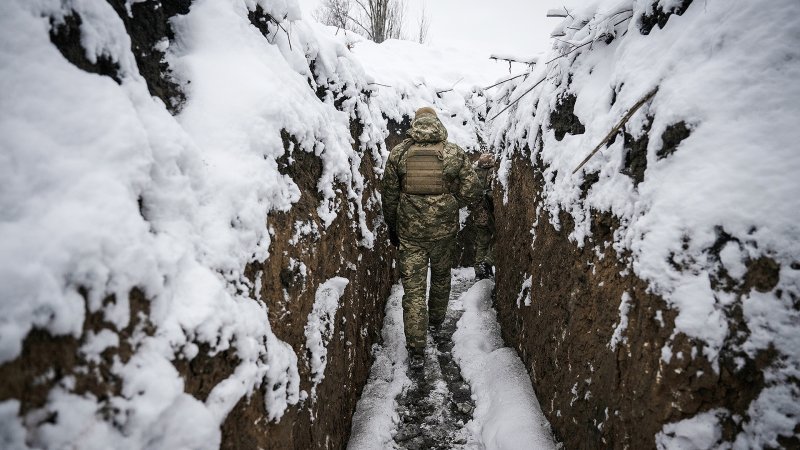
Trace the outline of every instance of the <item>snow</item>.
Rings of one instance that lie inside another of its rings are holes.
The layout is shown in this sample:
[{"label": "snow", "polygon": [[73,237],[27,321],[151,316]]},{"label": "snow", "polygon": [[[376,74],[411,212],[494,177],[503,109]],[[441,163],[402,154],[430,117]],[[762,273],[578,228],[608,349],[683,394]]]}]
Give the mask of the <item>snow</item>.
[{"label": "snow", "polygon": [[627,330],[628,322],[628,315],[631,305],[631,297],[628,292],[624,292],[622,295],[619,307],[619,320],[616,324],[610,341],[608,345],[611,350],[615,351],[618,344],[623,343],[627,343],[627,337],[622,335]]},{"label": "snow", "polygon": [[395,400],[410,383],[405,362],[407,355],[403,325],[402,299],[403,291],[402,285],[398,283],[394,286],[386,304],[384,321],[382,331],[382,343],[373,349],[374,360],[368,381],[357,404],[355,413],[353,417],[351,435],[347,448],[349,450],[369,450],[391,447],[392,431],[399,420],[396,410],[397,402]]},{"label": "snow", "polygon": [[376,92],[375,104],[383,114],[399,123],[405,115],[413,118],[415,110],[423,106],[433,106],[448,131],[450,141],[455,142],[467,151],[478,151],[483,148],[475,130],[484,130],[484,125],[477,116],[487,101],[480,89],[492,84],[505,74],[504,68],[487,59],[478,59],[467,49],[442,49],[431,46],[424,46],[408,41],[390,40],[378,45],[351,34],[346,39],[350,40],[353,54],[364,66],[365,70],[374,81],[373,88]]},{"label": "snow", "polygon": [[[771,442],[775,435],[793,435],[786,404],[800,403],[800,394],[790,386],[800,369],[800,316],[788,298],[800,296],[798,271],[790,268],[800,255],[800,177],[800,154],[796,150],[800,135],[800,85],[796,82],[800,77],[800,4],[791,0],[781,0],[766,8],[752,1],[693,2],[681,16],[672,15],[663,29],[656,27],[647,36],[639,33],[640,19],[653,2],[603,0],[576,7],[557,29],[565,35],[554,43],[554,50],[531,70],[531,76],[502,85],[491,103],[490,117],[529,90],[522,100],[492,122],[489,144],[502,153],[498,178],[506,188],[513,158],[523,157],[544,162],[541,204],[555,227],[560,210],[570,214],[576,224],[569,237],[578,246],[590,245],[592,211],[610,212],[621,220],[612,245],[620,259],[677,313],[672,339],[680,332],[703,344],[698,357],[705,357],[717,371],[721,350],[744,351],[751,357],[770,346],[780,349],[781,361],[763,370],[767,386],[753,403],[738,439],[748,442]],[[576,175],[572,171],[636,102],[657,86],[659,92],[632,117],[625,128],[635,137],[643,135],[648,117],[652,117],[643,181],[637,185],[623,172],[624,151],[621,137],[595,155]],[[742,287],[750,261],[768,256],[780,266],[780,281],[770,292],[747,291],[738,297],[711,283],[723,270]],[[574,113],[585,127],[585,133],[556,139],[549,120],[560,95],[576,94]],[[664,130],[682,120],[691,133],[670,156],[659,158]],[[741,304],[749,335],[741,345],[729,334],[733,304]],[[597,173],[599,179],[583,198],[580,186],[588,173]],[[768,403],[776,389],[787,395],[782,402]],[[679,1],[658,1],[663,10],[673,10]],[[661,353],[666,361],[672,356],[669,342]],[[716,256],[711,249],[718,243],[723,244]],[[526,146],[534,151],[518,155]]]},{"label": "snow", "polygon": [[29,450],[29,446],[25,443],[26,431],[17,419],[21,403],[17,400],[7,400],[0,403],[0,447],[10,450]]},{"label": "snow", "polygon": [[100,356],[106,349],[119,346],[119,336],[115,333],[108,329],[104,329],[97,333],[90,330],[87,334],[85,344],[81,346],[80,351],[89,362],[100,363]]},{"label": "snow", "polygon": [[453,338],[455,345],[453,351],[455,360],[459,363],[464,379],[470,383],[476,405],[473,418],[467,426],[475,436],[479,436],[486,449],[541,449],[556,448],[550,428],[534,393],[528,373],[515,350],[504,346],[496,316],[496,312],[491,306],[491,293],[495,284],[490,280],[480,280],[460,297],[464,310]]},{"label": "snow", "polygon": [[516,305],[519,309],[523,303],[526,306],[530,306],[532,302],[532,285],[533,277],[528,275],[523,282],[516,300]]},{"label": "snow", "polygon": [[724,409],[716,409],[701,413],[689,419],[666,425],[663,431],[656,435],[656,445],[659,450],[697,450],[713,448],[731,448],[718,446],[721,435],[719,424],[719,416],[727,413]]},{"label": "snow", "polygon": [[326,281],[319,286],[315,294],[315,301],[311,313],[309,313],[305,327],[306,347],[310,355],[311,376],[313,385],[312,390],[312,397],[314,397],[315,388],[324,378],[324,372],[327,365],[327,346],[334,334],[335,328],[335,316],[339,306],[339,300],[350,280],[342,277],[335,277]]}]

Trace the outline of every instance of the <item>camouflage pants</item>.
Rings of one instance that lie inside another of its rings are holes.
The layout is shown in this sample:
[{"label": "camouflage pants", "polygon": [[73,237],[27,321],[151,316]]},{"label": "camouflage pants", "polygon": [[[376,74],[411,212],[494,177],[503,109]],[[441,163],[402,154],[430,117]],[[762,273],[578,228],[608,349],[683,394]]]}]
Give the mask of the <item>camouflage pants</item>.
[{"label": "camouflage pants", "polygon": [[[456,237],[449,237],[435,241],[413,241],[400,237],[399,264],[404,291],[402,302],[407,347],[425,348],[428,323],[437,327],[444,320],[450,293],[453,252]],[[426,306],[427,276],[429,263],[431,274],[429,300]]]},{"label": "camouflage pants", "polygon": [[474,228],[475,236],[475,267],[484,262],[494,266],[492,254],[493,252],[493,233],[491,227],[485,226],[479,226],[477,224]]}]

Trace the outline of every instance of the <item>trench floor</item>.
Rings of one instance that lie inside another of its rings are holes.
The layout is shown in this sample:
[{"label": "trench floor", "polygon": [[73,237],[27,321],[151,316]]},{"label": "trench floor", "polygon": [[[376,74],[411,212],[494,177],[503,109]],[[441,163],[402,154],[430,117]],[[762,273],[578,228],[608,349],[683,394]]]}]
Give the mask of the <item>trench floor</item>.
[{"label": "trench floor", "polygon": [[453,347],[452,335],[463,312],[460,307],[459,297],[476,282],[470,273],[455,272],[453,276],[449,305],[446,317],[440,330],[428,333],[424,370],[409,370],[408,375],[412,383],[397,400],[398,405],[397,412],[400,418],[394,440],[397,448],[411,450],[434,449],[479,449],[484,448],[472,436],[465,426],[470,420],[475,406],[472,398],[469,384],[462,378],[459,366],[453,359],[452,353]]}]

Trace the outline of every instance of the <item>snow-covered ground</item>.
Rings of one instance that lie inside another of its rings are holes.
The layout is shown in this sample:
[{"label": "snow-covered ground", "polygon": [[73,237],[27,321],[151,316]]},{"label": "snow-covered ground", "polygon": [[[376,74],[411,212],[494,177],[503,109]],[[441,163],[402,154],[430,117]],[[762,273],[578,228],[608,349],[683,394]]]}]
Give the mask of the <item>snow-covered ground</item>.
[{"label": "snow-covered ground", "polygon": [[463,308],[464,312],[458,323],[458,328],[454,334],[454,357],[461,367],[464,378],[470,383],[475,399],[476,406],[473,419],[467,426],[480,440],[486,449],[552,449],[556,447],[549,424],[542,411],[534,392],[526,369],[515,350],[504,345],[495,311],[492,307],[492,291],[495,284],[490,280],[480,280],[458,298],[455,308]]},{"label": "snow-covered ground", "polygon": [[[504,346],[492,304],[493,281],[485,280],[475,283],[473,269],[453,269],[453,288],[447,314],[449,320],[458,320],[453,338],[452,356],[470,387],[475,405],[473,417],[453,432],[461,443],[443,442],[439,444],[452,448],[500,450],[529,449],[552,449],[556,447],[549,425],[543,414],[524,366],[514,350]],[[383,344],[376,347],[370,377],[357,406],[348,450],[366,450],[386,448],[405,448],[395,436],[402,420],[398,400],[424,382],[432,387],[431,397],[447,396],[448,384],[441,378],[445,368],[439,366],[442,361],[441,347],[429,338],[424,381],[419,375],[409,378],[402,320],[402,287],[397,285],[387,302],[385,319],[382,333]],[[440,405],[432,411],[437,417],[447,413],[443,411],[448,405]],[[431,429],[430,433],[439,433],[440,429]],[[432,373],[437,379],[429,380]]]}]

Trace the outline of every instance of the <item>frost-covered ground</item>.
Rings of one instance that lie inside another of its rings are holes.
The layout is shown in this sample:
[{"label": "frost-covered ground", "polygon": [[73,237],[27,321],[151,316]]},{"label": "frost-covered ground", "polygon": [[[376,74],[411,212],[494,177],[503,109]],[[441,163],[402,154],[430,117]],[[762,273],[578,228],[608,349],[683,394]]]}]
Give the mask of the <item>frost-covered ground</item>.
[{"label": "frost-covered ground", "polygon": [[[659,447],[716,445],[721,436],[720,420],[730,418],[744,429],[729,445],[738,448],[777,446],[778,436],[796,436],[800,405],[800,313],[796,305],[800,294],[800,176],[800,128],[800,3],[790,0],[765,3],[746,1],[595,1],[572,10],[553,34],[559,36],[550,55],[540,61],[525,79],[516,80],[498,93],[490,117],[517,99],[523,99],[492,122],[490,143],[503,154],[499,179],[505,183],[516,151],[527,147],[534,167],[541,161],[544,183],[541,206],[556,227],[560,210],[569,213],[576,222],[569,239],[584,247],[591,232],[591,211],[611,212],[621,222],[612,246],[623,261],[677,312],[673,338],[680,332],[700,343],[701,353],[717,371],[722,351],[754,359],[759,352],[775,349],[781,356],[764,370],[765,386],[743,417],[722,409],[666,426],[657,439]],[[587,154],[602,141],[628,110],[657,87],[658,91],[628,122],[624,128],[634,141],[650,134],[644,154],[625,154],[622,135],[595,155],[578,173],[572,174]],[[574,114],[586,130],[556,137],[550,113],[560,109]],[[684,14],[671,16],[663,29],[656,26],[646,35],[640,32],[644,16],[654,14],[654,5],[668,12],[691,2]],[[626,299],[620,299],[620,321],[609,347],[625,343]],[[558,102],[575,95],[574,111],[566,111]],[[675,356],[669,343],[661,350],[665,363]],[[743,334],[732,330],[735,321],[742,320],[747,331]],[[667,145],[678,130],[677,147]]]},{"label": "frost-covered ground", "polygon": [[[504,346],[492,304],[493,281],[487,280],[474,282],[474,271],[470,269],[453,269],[453,287],[443,330],[455,330],[452,336],[453,345],[447,345],[430,338],[426,350],[425,374],[409,374],[402,320],[402,287],[397,285],[387,302],[385,319],[382,333],[383,343],[374,349],[375,360],[368,383],[357,406],[348,449],[409,448],[430,448],[499,449],[547,449],[556,448],[551,431],[538,403],[525,368],[514,350]],[[454,384],[446,375],[449,349],[464,378],[469,383],[475,408],[469,420],[450,424],[447,417],[452,409],[471,412],[472,407],[457,403],[457,396],[448,391]],[[414,401],[435,403],[429,409],[409,407],[406,396],[414,397]],[[421,423],[410,438],[399,433],[408,434],[404,422]],[[416,398],[416,389],[430,388],[427,399]],[[410,418],[408,414],[428,414],[430,417]],[[424,439],[429,434],[435,438],[429,441]],[[448,440],[436,441],[439,436]],[[448,328],[450,321],[456,326]]]}]

